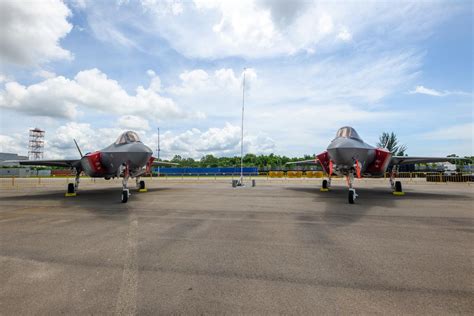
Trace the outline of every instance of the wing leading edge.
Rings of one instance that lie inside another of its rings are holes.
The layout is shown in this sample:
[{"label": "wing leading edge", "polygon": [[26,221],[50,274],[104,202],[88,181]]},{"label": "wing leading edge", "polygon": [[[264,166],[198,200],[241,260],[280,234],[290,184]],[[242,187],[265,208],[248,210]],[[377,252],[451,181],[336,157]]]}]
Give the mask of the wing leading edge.
[{"label": "wing leading edge", "polygon": [[151,165],[154,166],[177,166],[180,164],[176,163],[166,162],[155,160],[154,160]]},{"label": "wing leading edge", "polygon": [[409,164],[426,163],[445,162],[449,162],[455,160],[464,160],[464,158],[454,157],[412,157],[396,156],[392,156],[391,159],[391,164],[396,165]]},{"label": "wing leading edge", "polygon": [[286,165],[296,164],[305,165],[316,165],[320,164],[320,161],[317,159],[310,159],[312,160],[307,160],[291,162],[287,162]]},{"label": "wing leading edge", "polygon": [[80,166],[80,159],[62,159],[58,160],[13,160],[5,161],[5,163],[17,163],[21,165],[40,166],[46,166],[67,167],[76,168]]}]

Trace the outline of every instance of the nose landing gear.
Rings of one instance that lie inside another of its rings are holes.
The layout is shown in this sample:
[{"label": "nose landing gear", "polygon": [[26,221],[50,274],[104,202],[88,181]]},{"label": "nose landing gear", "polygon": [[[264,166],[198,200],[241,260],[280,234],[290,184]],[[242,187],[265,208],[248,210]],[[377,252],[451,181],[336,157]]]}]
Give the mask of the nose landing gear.
[{"label": "nose landing gear", "polygon": [[80,178],[80,170],[76,170],[75,182],[73,183],[68,183],[67,191],[65,194],[66,197],[73,197],[77,195],[77,193],[76,192],[79,186]]},{"label": "nose landing gear", "polygon": [[348,200],[349,204],[354,204],[355,201],[358,196],[355,189],[353,187],[354,179],[354,175],[353,173],[349,173],[346,177],[347,177],[347,182],[349,189],[348,196]]}]

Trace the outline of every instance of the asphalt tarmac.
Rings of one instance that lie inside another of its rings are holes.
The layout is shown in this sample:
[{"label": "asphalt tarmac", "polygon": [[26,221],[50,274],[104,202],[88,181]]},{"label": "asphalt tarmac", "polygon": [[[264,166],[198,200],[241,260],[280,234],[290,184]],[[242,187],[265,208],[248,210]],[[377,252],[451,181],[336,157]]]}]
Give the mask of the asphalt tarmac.
[{"label": "asphalt tarmac", "polygon": [[331,192],[320,192],[314,183],[280,183],[257,182],[257,187],[232,188],[230,182],[182,183],[153,181],[147,193],[133,193],[127,205],[120,203],[120,189],[116,186],[86,186],[73,198],[64,198],[64,188],[46,187],[32,189],[0,190],[0,315],[29,314],[329,314],[472,314],[474,307],[473,241],[474,233],[474,186],[466,184],[427,184],[405,185],[406,196],[392,196],[388,186],[370,182],[360,183],[359,198],[354,205],[347,204],[347,189],[336,185]]}]

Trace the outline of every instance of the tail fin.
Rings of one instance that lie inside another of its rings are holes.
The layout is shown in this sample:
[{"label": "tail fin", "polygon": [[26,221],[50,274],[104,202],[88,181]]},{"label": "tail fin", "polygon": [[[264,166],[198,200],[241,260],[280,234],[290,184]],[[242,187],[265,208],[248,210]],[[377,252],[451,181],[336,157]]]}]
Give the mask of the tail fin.
[{"label": "tail fin", "polygon": [[81,157],[82,159],[83,155],[76,140],[74,139],[73,139],[77,149],[78,150]]}]

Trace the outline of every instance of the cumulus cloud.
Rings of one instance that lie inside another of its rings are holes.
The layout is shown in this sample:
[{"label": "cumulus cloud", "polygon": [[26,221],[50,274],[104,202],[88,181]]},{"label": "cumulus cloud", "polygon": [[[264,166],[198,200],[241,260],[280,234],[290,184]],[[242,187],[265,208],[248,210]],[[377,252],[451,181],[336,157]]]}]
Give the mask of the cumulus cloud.
[{"label": "cumulus cloud", "polygon": [[468,93],[461,91],[450,91],[444,90],[446,91],[440,91],[433,89],[427,88],[423,86],[419,85],[421,86],[416,86],[414,90],[410,91],[409,90],[409,94],[423,94],[432,96],[441,97],[452,95],[469,95]]},{"label": "cumulus cloud", "polygon": [[43,69],[40,70],[35,72],[34,75],[38,77],[40,77],[46,79],[56,77],[56,74],[53,72],[48,71]]},{"label": "cumulus cloud", "polygon": [[[339,45],[341,40],[347,42],[355,38],[365,41],[369,38],[372,44],[379,45],[380,36],[389,37],[395,47],[400,42],[428,36],[431,26],[444,18],[449,10],[441,4],[408,2],[399,4],[394,7],[391,3],[369,2],[361,6],[358,2],[340,3],[297,0],[293,1],[279,0],[275,1],[261,0],[223,1],[196,0],[192,1],[165,1],[143,0],[139,9],[124,1],[120,3],[116,11],[112,11],[100,4],[94,4],[94,13],[89,15],[89,23],[98,38],[153,53],[156,47],[148,36],[167,41],[170,46],[181,54],[191,58],[220,58],[232,56],[259,58],[292,55],[303,52],[327,51]],[[128,13],[131,9],[142,17],[138,21],[117,21],[114,16],[121,10]],[[148,34],[146,41],[134,34]]]},{"label": "cumulus cloud", "polygon": [[[243,72],[237,77],[232,69],[221,68],[211,73],[206,72],[205,70],[199,69],[184,72],[178,76],[181,80],[179,85],[170,87],[168,91],[173,94],[180,95],[187,95],[205,92],[209,93],[218,91],[233,92],[240,91],[242,83]],[[257,79],[257,74],[254,68],[249,68],[245,70],[246,85],[246,89],[250,89]]]},{"label": "cumulus cloud", "polygon": [[58,59],[71,59],[73,54],[61,47],[59,41],[67,35],[71,30],[72,26],[67,20],[71,13],[67,6],[61,0],[27,1],[4,0],[0,2],[0,49],[0,53],[1,59],[5,62],[20,65],[36,65],[40,63]]},{"label": "cumulus cloud", "polygon": [[0,133],[0,152],[25,154],[26,153],[27,143],[26,137],[22,137],[18,134],[14,135],[1,135]]},{"label": "cumulus cloud", "polygon": [[71,119],[76,119],[80,113],[80,109],[90,109],[105,113],[124,115],[133,115],[152,118],[157,121],[171,119],[196,118],[202,118],[204,114],[186,112],[176,105],[172,99],[164,97],[158,93],[160,89],[160,81],[158,76],[152,77],[149,88],[145,88],[141,86],[137,86],[135,95],[128,94],[117,81],[108,78],[106,74],[97,69],[80,71],[73,79],[68,79],[62,76],[53,77],[29,86],[24,86],[16,82],[6,82],[4,90],[0,92],[0,107],[10,109],[30,115],[35,115]]},{"label": "cumulus cloud", "polygon": [[125,129],[138,130],[148,130],[150,129],[148,120],[145,119],[138,116],[132,115],[126,115],[120,117],[117,122],[119,126]]},{"label": "cumulus cloud", "polygon": [[[165,158],[171,158],[176,155],[198,159],[208,154],[220,156],[231,156],[240,154],[240,127],[227,123],[222,127],[212,127],[205,130],[201,130],[194,128],[178,133],[170,131],[161,134],[161,156]],[[70,122],[47,132],[45,140],[45,158],[55,159],[68,158],[78,158],[78,153],[73,140],[77,141],[83,153],[94,151],[104,148],[116,140],[124,131],[129,129],[128,126],[96,128],[88,123]],[[244,141],[245,152],[260,153],[272,153],[275,148],[275,140],[263,134],[246,134]],[[27,146],[27,130],[22,134],[0,135],[0,152],[24,153]],[[143,143],[153,149],[156,143],[157,134],[134,128],[139,135]]]},{"label": "cumulus cloud", "polygon": [[[162,147],[164,155],[171,157],[176,154],[187,157],[200,158],[207,154],[211,154],[221,156],[231,156],[240,154],[240,141],[241,135],[239,126],[227,123],[222,128],[214,127],[204,131],[194,128],[178,134],[174,134],[169,132],[164,134],[162,138]],[[259,153],[271,153],[275,148],[275,141],[268,136],[256,134],[251,134],[244,137],[244,147],[246,152]]]}]

